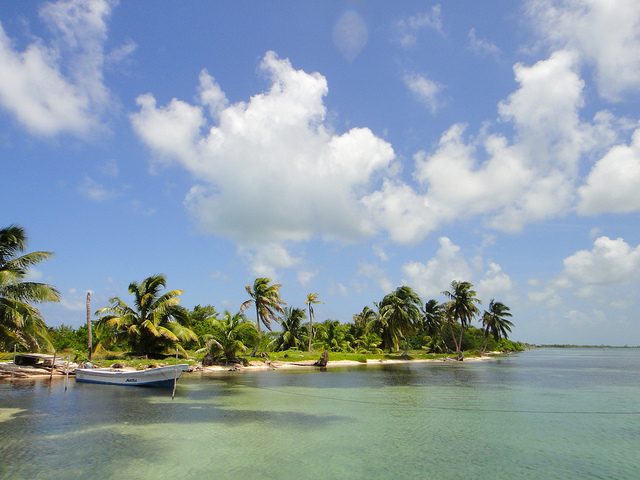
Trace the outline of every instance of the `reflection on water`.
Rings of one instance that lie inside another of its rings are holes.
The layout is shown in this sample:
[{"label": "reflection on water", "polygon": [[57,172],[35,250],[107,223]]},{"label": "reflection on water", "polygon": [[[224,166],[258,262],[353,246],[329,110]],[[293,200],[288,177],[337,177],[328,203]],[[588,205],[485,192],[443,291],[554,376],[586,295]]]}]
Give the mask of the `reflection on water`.
[{"label": "reflection on water", "polygon": [[640,467],[636,450],[640,440],[640,350],[539,350],[485,363],[403,364],[341,368],[322,373],[304,370],[235,373],[223,376],[187,376],[181,379],[175,401],[167,391],[72,383],[65,393],[63,382],[43,380],[0,382],[0,478],[22,479],[115,478],[139,479],[236,478],[493,478],[634,478]]}]

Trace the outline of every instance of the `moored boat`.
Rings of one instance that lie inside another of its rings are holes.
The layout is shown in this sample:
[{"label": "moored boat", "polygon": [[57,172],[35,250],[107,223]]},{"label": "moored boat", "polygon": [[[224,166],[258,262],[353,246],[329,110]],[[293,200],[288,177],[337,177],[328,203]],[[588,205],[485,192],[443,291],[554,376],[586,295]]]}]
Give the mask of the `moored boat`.
[{"label": "moored boat", "polygon": [[130,386],[159,387],[172,388],[177,380],[181,376],[183,372],[189,369],[189,364],[179,364],[177,365],[165,366],[136,371],[129,371],[120,369],[108,368],[92,368],[76,369],[76,382]]}]

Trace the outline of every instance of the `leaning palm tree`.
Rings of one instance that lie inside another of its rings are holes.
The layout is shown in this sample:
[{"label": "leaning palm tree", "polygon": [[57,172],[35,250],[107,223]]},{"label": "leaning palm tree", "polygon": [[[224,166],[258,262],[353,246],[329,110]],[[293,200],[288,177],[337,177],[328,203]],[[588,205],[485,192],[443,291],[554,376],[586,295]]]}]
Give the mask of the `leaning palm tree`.
[{"label": "leaning palm tree", "polygon": [[255,280],[253,286],[248,285],[245,287],[247,292],[251,298],[241,304],[240,311],[243,312],[253,301],[256,309],[256,324],[259,335],[261,332],[261,323],[269,330],[271,330],[271,321],[277,321],[276,313],[283,313],[283,306],[287,304],[280,297],[281,284],[272,284],[270,279],[262,277]]},{"label": "leaning palm tree", "polygon": [[98,310],[95,314],[101,316],[97,323],[97,327],[103,339],[119,341],[124,341],[136,355],[144,355],[165,353],[174,348],[179,348],[186,354],[179,342],[196,341],[197,337],[194,332],[185,326],[189,315],[188,311],[179,305],[181,290],[172,290],[164,293],[160,292],[166,285],[166,279],[162,274],[156,274],[145,279],[139,284],[133,281],[128,288],[128,292],[134,296],[134,304],[132,308],[117,296],[110,299],[111,305]]},{"label": "leaning palm tree", "polygon": [[33,350],[48,349],[52,348],[46,324],[40,312],[31,303],[56,302],[60,301],[60,293],[53,287],[46,284],[26,281],[30,267],[52,257],[52,252],[37,251],[17,256],[26,249],[27,237],[23,228],[15,225],[0,229],[0,350],[10,350],[15,347],[27,348]]},{"label": "leaning palm tree", "polygon": [[304,340],[305,328],[301,325],[306,315],[304,309],[288,307],[284,309],[284,315],[281,320],[282,331],[271,344],[274,349],[280,351],[296,348],[303,344]]},{"label": "leaning palm tree", "polygon": [[311,349],[314,329],[313,324],[314,314],[315,314],[313,306],[315,304],[319,304],[320,302],[318,299],[318,293],[308,293],[306,300],[307,309],[308,307],[309,321],[308,350],[310,353]]},{"label": "leaning palm tree", "polygon": [[510,308],[502,303],[491,299],[488,310],[485,310],[482,318],[483,330],[485,336],[484,351],[486,348],[486,340],[490,334],[497,343],[502,338],[507,338],[514,324],[507,318],[513,316],[510,312]]},{"label": "leaning palm tree", "polygon": [[[479,312],[477,305],[481,301],[477,298],[472,283],[465,281],[452,281],[451,286],[451,291],[444,291],[443,294],[450,299],[446,308],[449,322],[456,349],[457,357],[461,362],[464,358],[462,351],[462,341],[465,329]],[[453,322],[459,323],[460,329],[459,341],[456,341],[453,331]]]},{"label": "leaning palm tree", "polygon": [[205,366],[219,361],[224,361],[228,363],[237,363],[239,360],[238,353],[242,352],[246,352],[248,348],[254,346],[258,339],[258,333],[254,324],[246,320],[245,316],[241,312],[234,315],[226,311],[222,319],[214,319],[210,320],[211,333],[203,335],[201,339],[204,343],[204,347],[196,352],[195,354],[206,353],[203,363]]},{"label": "leaning palm tree", "polygon": [[408,335],[414,332],[420,321],[420,307],[422,302],[417,294],[409,286],[403,286],[398,288],[393,292],[385,296],[379,305],[379,315],[378,320],[381,333],[383,348],[393,351],[398,351],[400,346],[400,342],[405,339]]}]

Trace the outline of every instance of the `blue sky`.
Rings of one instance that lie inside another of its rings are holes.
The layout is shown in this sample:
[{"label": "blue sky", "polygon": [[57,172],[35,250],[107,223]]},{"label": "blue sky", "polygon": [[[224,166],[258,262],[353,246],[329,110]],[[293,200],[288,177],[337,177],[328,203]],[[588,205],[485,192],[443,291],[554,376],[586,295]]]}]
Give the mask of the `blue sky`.
[{"label": "blue sky", "polygon": [[24,225],[30,237],[29,250],[54,250],[54,259],[38,266],[31,277],[53,284],[64,294],[62,303],[42,307],[49,325],[83,323],[85,291],[92,290],[94,310],[116,295],[125,297],[128,282],[164,272],[170,288],[184,289],[183,305],[209,304],[234,311],[246,297],[244,286],[266,275],[283,284],[282,295],[290,305],[301,306],[308,292],[319,292],[318,317],[350,321],[352,315],[401,284],[411,285],[424,299],[439,298],[452,280],[472,280],[485,306],[494,297],[512,307],[516,339],[532,342],[640,344],[638,285],[640,281],[640,101],[640,10],[634,0],[553,0],[458,2],[118,2],[117,1],[0,2],[0,153],[2,178],[0,223]]}]

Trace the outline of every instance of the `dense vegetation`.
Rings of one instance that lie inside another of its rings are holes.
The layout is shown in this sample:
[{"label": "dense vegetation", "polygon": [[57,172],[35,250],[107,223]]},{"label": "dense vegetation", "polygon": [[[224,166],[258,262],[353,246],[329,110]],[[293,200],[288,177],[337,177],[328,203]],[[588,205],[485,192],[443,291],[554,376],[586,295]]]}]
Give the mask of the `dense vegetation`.
[{"label": "dense vegetation", "polygon": [[[309,293],[299,307],[287,306],[280,294],[281,286],[262,276],[246,287],[248,297],[235,313],[227,311],[221,314],[211,305],[197,305],[191,311],[180,305],[181,290],[165,290],[167,281],[163,275],[153,275],[139,282],[132,282],[127,290],[133,297],[131,304],[118,297],[110,298],[110,304],[96,311],[97,319],[93,323],[96,340],[94,353],[104,358],[117,358],[123,355],[156,358],[180,352],[183,357],[196,356],[208,364],[246,362],[248,357],[305,358],[324,350],[357,358],[380,357],[391,354],[405,358],[428,355],[454,354],[461,361],[465,352],[479,354],[489,351],[513,351],[522,349],[524,345],[507,339],[513,325],[509,307],[493,298],[483,312],[471,282],[453,280],[449,290],[442,292],[443,302],[433,299],[424,302],[410,286],[402,286],[387,294],[378,302],[353,315],[351,323],[332,319],[316,322],[314,305],[321,304],[318,293]],[[86,324],[76,329],[66,325],[47,329],[41,315],[32,304],[42,301],[56,301],[60,298],[54,287],[24,281],[29,266],[49,257],[51,253],[41,252],[15,257],[16,253],[24,250],[26,239],[21,228],[13,226],[0,231],[0,349],[9,350],[13,348],[75,352],[81,357],[87,353],[88,331]],[[248,320],[245,313],[250,306],[255,306],[255,322]],[[471,324],[479,321],[479,328]],[[272,331],[276,323],[280,328]]]}]

